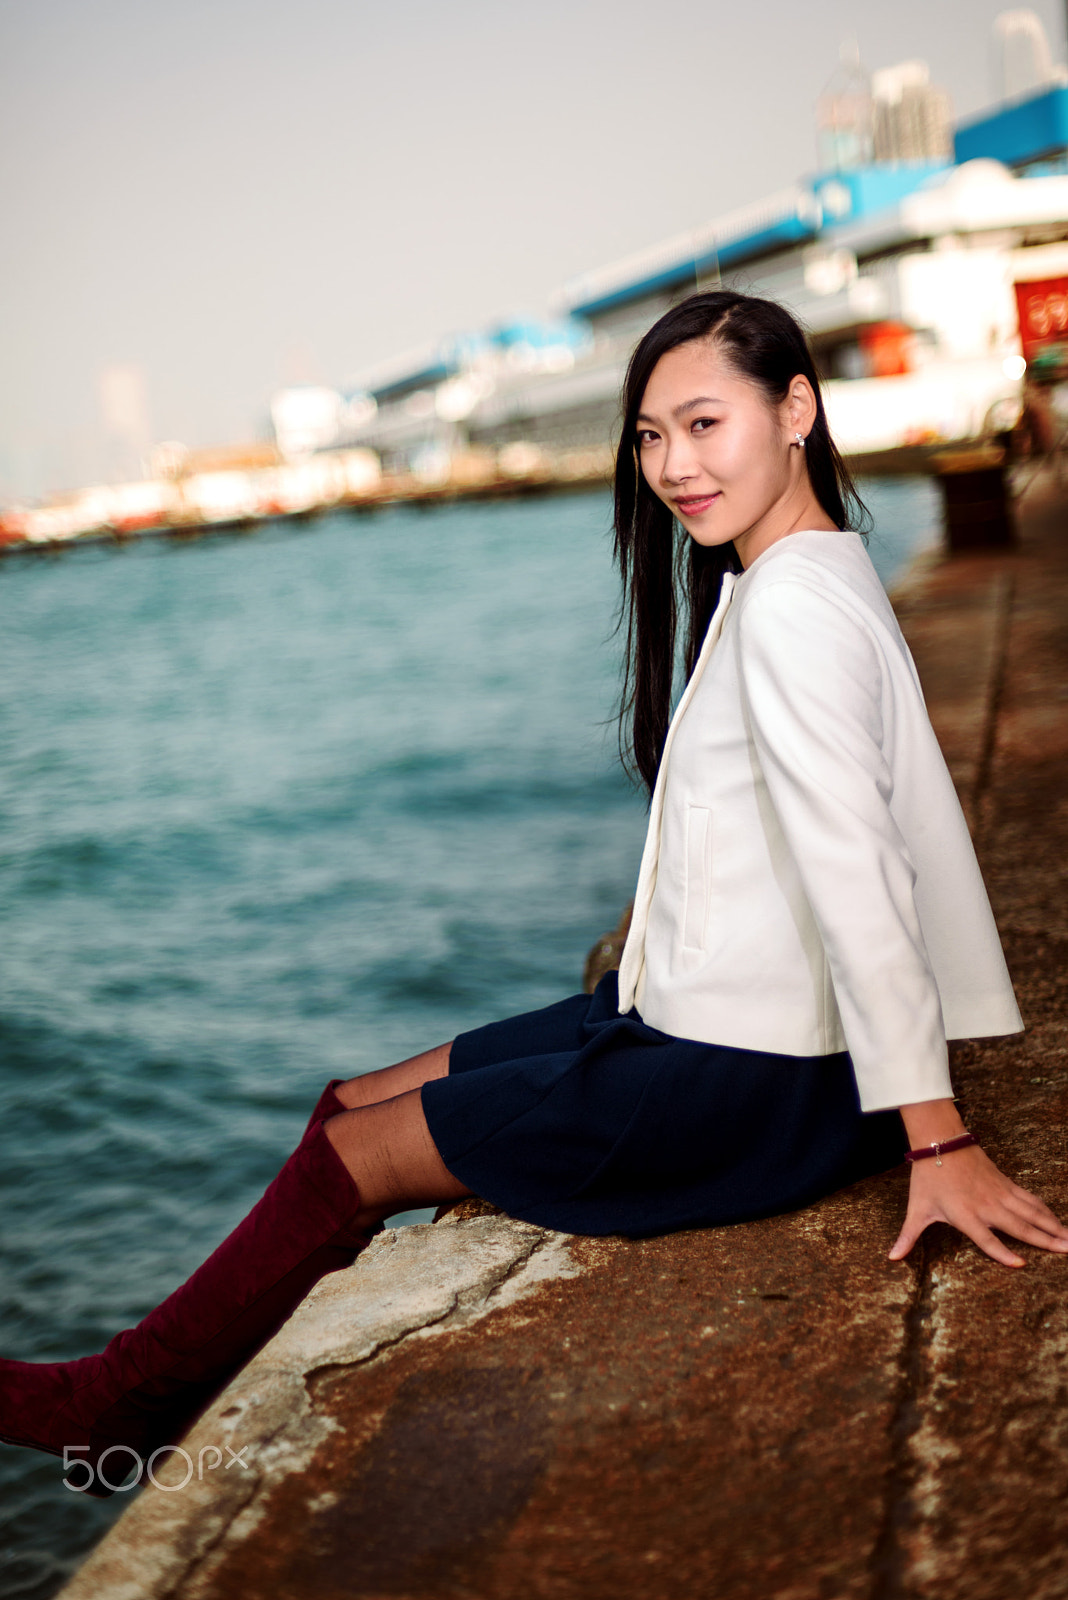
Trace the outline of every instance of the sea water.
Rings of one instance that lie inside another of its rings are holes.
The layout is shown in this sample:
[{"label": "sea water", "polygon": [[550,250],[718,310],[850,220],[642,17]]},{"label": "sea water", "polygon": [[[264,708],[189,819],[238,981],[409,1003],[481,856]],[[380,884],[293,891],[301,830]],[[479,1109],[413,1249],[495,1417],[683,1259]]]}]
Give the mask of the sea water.
[{"label": "sea water", "polygon": [[[7,559],[0,581],[0,1352],[21,1359],[59,1359],[92,1352],[173,1289],[241,1217],[286,1157],[325,1081],[382,1067],[490,1019],[546,1004],[578,989],[587,948],[617,919],[633,888],[644,830],[644,803],[620,773],[612,718],[619,672],[606,493],[325,518],[237,537],[139,543]],[[0,1596],[48,1597],[130,1499],[92,1502],[65,1489],[59,1460],[0,1445]],[[868,547],[885,583],[937,536],[937,505],[926,481],[902,480],[864,485],[877,527]]]}]

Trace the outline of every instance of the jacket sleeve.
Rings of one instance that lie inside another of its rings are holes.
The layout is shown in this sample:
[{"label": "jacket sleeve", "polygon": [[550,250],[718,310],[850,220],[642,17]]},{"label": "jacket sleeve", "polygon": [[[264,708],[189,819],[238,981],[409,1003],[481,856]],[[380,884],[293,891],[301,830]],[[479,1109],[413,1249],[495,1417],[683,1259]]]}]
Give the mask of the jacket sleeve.
[{"label": "jacket sleeve", "polygon": [[773,811],[797,868],[824,947],[863,1110],[869,1111],[952,1095],[942,1011],[915,904],[915,868],[891,810],[893,777],[883,748],[883,677],[880,656],[869,629],[844,606],[804,581],[780,579],[747,596],[736,631],[743,712]]}]

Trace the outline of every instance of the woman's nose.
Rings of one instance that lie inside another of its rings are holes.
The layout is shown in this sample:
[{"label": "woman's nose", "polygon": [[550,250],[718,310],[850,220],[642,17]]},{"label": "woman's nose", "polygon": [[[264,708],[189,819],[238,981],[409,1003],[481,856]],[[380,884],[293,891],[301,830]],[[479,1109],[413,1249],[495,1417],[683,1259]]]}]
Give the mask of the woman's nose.
[{"label": "woman's nose", "polygon": [[662,460],[662,478],[666,483],[677,484],[684,482],[695,474],[697,467],[691,442],[688,433],[683,433],[679,438],[666,440],[666,447]]}]

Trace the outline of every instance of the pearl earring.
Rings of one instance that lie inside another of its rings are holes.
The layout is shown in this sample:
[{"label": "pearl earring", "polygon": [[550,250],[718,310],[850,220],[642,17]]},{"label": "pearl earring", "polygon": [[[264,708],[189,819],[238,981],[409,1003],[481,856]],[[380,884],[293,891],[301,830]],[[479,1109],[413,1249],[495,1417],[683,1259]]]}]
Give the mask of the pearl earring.
[{"label": "pearl earring", "polygon": [[804,449],[805,445],[805,436],[799,431],[795,433],[795,439],[799,448]]}]

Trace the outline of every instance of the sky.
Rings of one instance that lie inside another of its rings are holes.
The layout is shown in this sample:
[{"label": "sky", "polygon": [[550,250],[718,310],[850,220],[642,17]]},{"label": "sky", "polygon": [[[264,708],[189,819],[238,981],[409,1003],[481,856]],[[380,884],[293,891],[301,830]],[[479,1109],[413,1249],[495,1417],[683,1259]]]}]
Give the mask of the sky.
[{"label": "sky", "polygon": [[[0,503],[83,484],[118,470],[105,425],[105,407],[145,406],[150,436],[199,447],[264,437],[270,394],[288,381],[340,382],[371,363],[444,335],[545,306],[565,280],[785,186],[815,166],[814,104],[851,35],[869,69],[922,57],[963,118],[990,103],[993,85],[992,23],[1004,0],[701,0],[543,0],[537,5],[485,0],[180,0],[0,0],[0,203],[5,239],[0,268]],[[1058,61],[1065,61],[1064,0],[1034,0]]]}]

